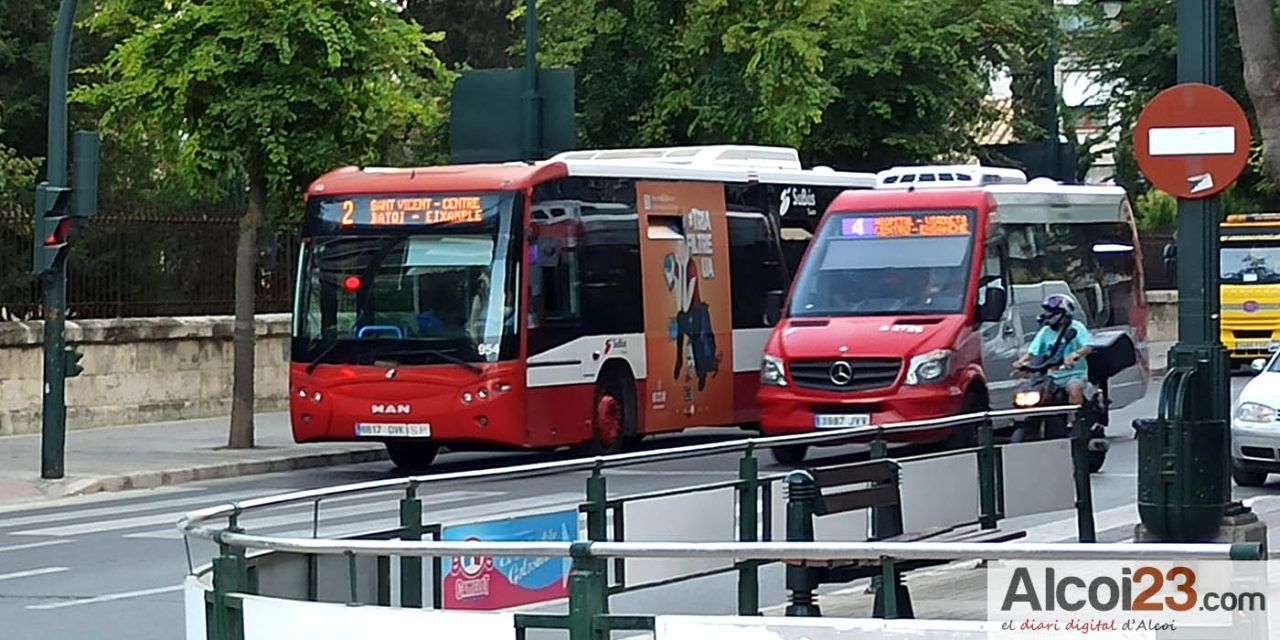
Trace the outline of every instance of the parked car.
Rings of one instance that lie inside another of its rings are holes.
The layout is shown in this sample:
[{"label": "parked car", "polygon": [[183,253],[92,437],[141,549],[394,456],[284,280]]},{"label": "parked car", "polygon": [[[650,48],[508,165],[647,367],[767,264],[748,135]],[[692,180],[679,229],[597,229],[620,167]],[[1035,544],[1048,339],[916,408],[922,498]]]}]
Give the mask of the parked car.
[{"label": "parked car", "polygon": [[1280,473],[1280,422],[1278,412],[1280,408],[1280,354],[1275,354],[1268,360],[1260,358],[1253,361],[1251,366],[1257,376],[1245,386],[1233,408],[1232,415],[1232,441],[1233,477],[1239,486],[1254,487],[1263,485],[1269,473]]}]

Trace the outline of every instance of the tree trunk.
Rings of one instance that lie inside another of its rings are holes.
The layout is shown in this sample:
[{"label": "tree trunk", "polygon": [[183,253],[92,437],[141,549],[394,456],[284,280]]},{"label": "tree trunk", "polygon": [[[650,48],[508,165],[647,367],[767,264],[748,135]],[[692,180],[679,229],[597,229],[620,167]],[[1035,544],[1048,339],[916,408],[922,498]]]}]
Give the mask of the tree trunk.
[{"label": "tree trunk", "polygon": [[236,256],[234,294],[235,317],[233,338],[234,354],[232,405],[229,447],[235,449],[253,448],[255,440],[254,407],[255,403],[255,303],[257,264],[257,239],[258,229],[265,213],[267,191],[266,176],[262,170],[251,169],[248,209],[240,220]]},{"label": "tree trunk", "polygon": [[1280,35],[1277,28],[1274,0],[1234,0],[1242,54],[1245,84],[1256,113],[1258,129],[1257,134],[1262,143],[1264,166],[1267,173],[1273,180],[1280,182]]}]

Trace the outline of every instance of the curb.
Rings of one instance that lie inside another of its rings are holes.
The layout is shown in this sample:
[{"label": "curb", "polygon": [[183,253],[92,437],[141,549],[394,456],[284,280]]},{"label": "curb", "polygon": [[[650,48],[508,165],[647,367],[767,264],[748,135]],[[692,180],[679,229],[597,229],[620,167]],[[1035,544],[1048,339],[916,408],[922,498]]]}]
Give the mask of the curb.
[{"label": "curb", "polygon": [[321,467],[384,461],[389,459],[385,449],[363,449],[350,451],[300,455],[241,461],[231,461],[193,467],[162,470],[144,470],[117,475],[70,480],[64,484],[57,481],[39,481],[38,488],[49,498],[85,495],[102,492],[112,492],[139,489],[148,489],[197,481],[232,478]]}]

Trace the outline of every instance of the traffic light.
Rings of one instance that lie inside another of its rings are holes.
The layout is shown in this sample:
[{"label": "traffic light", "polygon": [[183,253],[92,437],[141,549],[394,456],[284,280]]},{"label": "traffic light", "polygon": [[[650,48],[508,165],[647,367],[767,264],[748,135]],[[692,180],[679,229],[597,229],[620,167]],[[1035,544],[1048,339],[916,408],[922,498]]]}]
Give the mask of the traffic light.
[{"label": "traffic light", "polygon": [[66,187],[54,187],[44,183],[37,185],[34,232],[33,273],[38,276],[44,276],[65,264],[73,222],[68,210],[70,205],[72,190]]},{"label": "traffic light", "polygon": [[80,375],[83,371],[83,366],[79,363],[83,357],[83,353],[70,348],[64,351],[64,363],[65,371],[64,376],[68,378]]}]

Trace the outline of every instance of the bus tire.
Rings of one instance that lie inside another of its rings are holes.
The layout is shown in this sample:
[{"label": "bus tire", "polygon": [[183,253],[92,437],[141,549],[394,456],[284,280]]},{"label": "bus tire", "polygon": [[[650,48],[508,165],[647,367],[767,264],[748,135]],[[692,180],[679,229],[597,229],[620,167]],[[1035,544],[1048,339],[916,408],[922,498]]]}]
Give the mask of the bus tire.
[{"label": "bus tire", "polygon": [[787,445],[783,446],[772,447],[770,450],[771,455],[777,464],[790,466],[802,464],[807,454],[808,445]]},{"label": "bus tire", "polygon": [[[970,448],[977,445],[977,425],[970,424],[953,427],[944,445],[947,450],[952,450]],[[984,412],[989,410],[989,404],[985,392],[979,389],[970,389],[965,395],[962,405],[961,414],[966,414]]]},{"label": "bus tire", "polygon": [[390,459],[397,468],[411,472],[416,472],[424,470],[429,467],[439,453],[439,445],[429,442],[422,442],[410,440],[385,441],[385,443]]},{"label": "bus tire", "polygon": [[614,372],[601,377],[596,386],[593,404],[592,435],[588,445],[589,453],[593,455],[609,455],[622,452],[626,445],[636,438],[636,421],[634,395],[634,390],[628,387],[625,376]]}]

